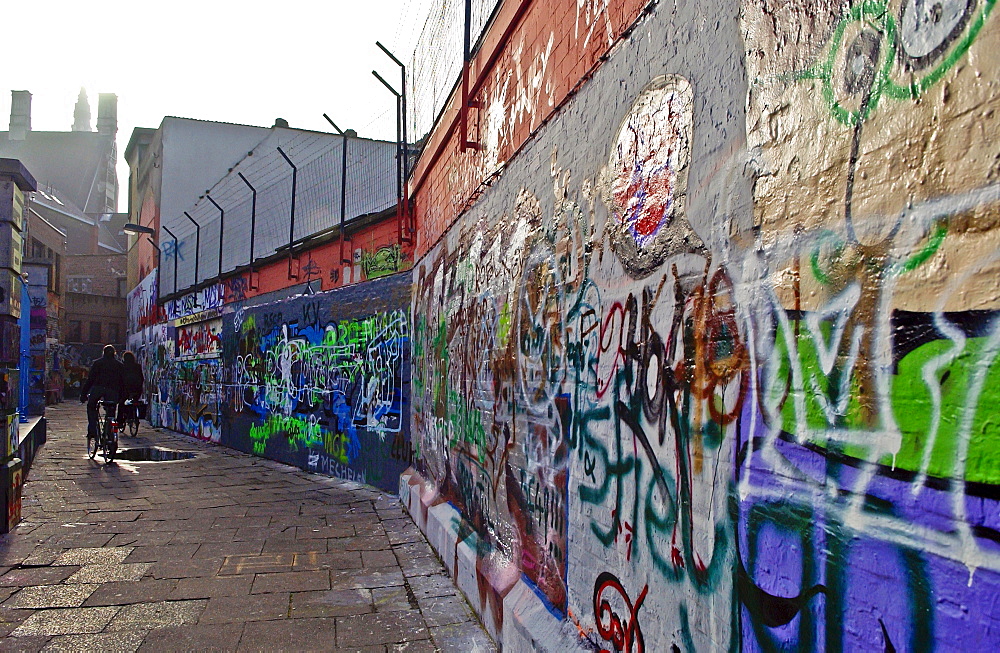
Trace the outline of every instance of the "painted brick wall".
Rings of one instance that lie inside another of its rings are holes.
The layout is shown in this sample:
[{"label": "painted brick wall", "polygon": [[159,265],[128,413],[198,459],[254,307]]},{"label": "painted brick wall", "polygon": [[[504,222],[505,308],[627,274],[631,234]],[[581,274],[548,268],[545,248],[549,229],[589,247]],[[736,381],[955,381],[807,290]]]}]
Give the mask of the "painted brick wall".
[{"label": "painted brick wall", "polygon": [[404,273],[325,293],[300,297],[234,311],[223,318],[221,366],[225,379],[222,444],[314,471],[395,490],[401,473],[411,461],[409,437],[409,328],[410,275]]},{"label": "painted brick wall", "polygon": [[[509,158],[494,170],[454,151],[429,164],[417,196],[424,236],[413,271],[412,439],[417,460],[400,482],[400,495],[504,650],[994,650],[1000,647],[994,602],[1000,579],[1000,428],[995,409],[1000,381],[1000,187],[997,164],[999,30],[992,2],[773,3],[656,2],[583,85],[524,142],[525,127],[515,120]],[[523,24],[535,33],[575,34],[571,18],[540,2],[548,15]],[[514,83],[530,69],[530,59],[508,60],[496,74]],[[616,16],[598,19],[619,35]]]}]

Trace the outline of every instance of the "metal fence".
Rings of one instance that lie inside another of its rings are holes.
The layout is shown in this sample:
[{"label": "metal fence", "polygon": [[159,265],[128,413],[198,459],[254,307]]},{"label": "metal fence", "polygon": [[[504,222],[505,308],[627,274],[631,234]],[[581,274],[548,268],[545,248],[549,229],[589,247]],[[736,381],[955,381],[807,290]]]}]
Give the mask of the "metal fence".
[{"label": "metal fence", "polygon": [[[412,140],[418,140],[430,131],[459,79],[463,67],[464,47],[465,12],[466,0],[443,0],[435,5],[428,16],[413,53],[408,83],[409,131]],[[471,0],[470,40],[473,50],[484,32],[490,19],[503,0]]]},{"label": "metal fence", "polygon": [[[340,136],[278,129],[268,136],[209,191],[208,195],[225,211],[221,271],[225,273],[251,262],[250,243],[253,193],[237,173],[242,173],[257,192],[253,250],[254,261],[269,256],[289,243],[292,202],[292,168],[276,149],[280,146],[297,169],[296,176],[294,240],[313,235],[340,223],[341,167],[343,140]],[[161,268],[162,294],[168,295],[219,275],[221,211],[205,196],[186,210],[200,226],[200,246],[198,250],[198,273],[195,279],[196,227],[182,215],[164,216],[163,223],[176,236],[181,245],[174,257],[171,237],[165,233],[159,235],[164,252]],[[396,204],[396,143],[348,137],[345,214],[347,220],[384,210]],[[175,261],[177,265],[176,288],[173,281]]]}]

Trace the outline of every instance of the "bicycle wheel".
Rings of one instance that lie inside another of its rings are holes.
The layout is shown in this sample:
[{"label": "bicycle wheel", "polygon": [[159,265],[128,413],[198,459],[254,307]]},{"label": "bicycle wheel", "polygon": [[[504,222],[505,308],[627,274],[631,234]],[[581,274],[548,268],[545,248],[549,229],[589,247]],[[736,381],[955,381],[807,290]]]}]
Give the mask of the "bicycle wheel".
[{"label": "bicycle wheel", "polygon": [[114,434],[110,418],[106,418],[103,425],[101,439],[102,456],[107,464],[112,461],[114,456],[111,443]]},{"label": "bicycle wheel", "polygon": [[87,441],[88,455],[90,459],[94,459],[96,457],[99,447],[99,438],[92,436],[88,434]]},{"label": "bicycle wheel", "polygon": [[139,424],[139,420],[137,416],[132,416],[128,421],[129,432],[132,437],[136,437],[137,435]]}]

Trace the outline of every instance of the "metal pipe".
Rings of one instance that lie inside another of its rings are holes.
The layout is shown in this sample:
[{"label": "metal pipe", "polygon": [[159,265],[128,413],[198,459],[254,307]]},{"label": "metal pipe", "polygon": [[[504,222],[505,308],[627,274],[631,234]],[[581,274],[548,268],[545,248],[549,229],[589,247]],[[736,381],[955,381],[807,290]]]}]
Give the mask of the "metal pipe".
[{"label": "metal pipe", "polygon": [[[279,153],[292,168],[293,172],[292,179],[291,204],[290,229],[289,232],[289,245],[288,274],[289,278],[294,277],[291,273],[291,264],[293,256],[294,229],[295,223],[295,201],[297,177],[297,169],[290,159],[280,147],[276,147]],[[294,278],[298,278],[297,273]]]},{"label": "metal pipe", "polygon": [[[493,78],[488,73],[493,70],[517,29],[524,19],[535,0],[521,0],[505,30],[496,42],[491,53],[484,63],[478,69],[478,76],[468,93],[470,97],[476,97],[486,83]],[[452,120],[440,139],[434,139],[437,143],[429,159],[421,156],[421,164],[426,160],[426,165],[421,165],[423,172],[421,176],[415,180],[414,193],[418,193],[428,178],[427,170],[432,169],[445,151],[455,130],[459,128],[464,113],[460,110]],[[501,3],[501,10],[507,5]],[[464,71],[463,76],[467,75],[468,71]]]},{"label": "metal pipe", "polygon": [[397,168],[396,172],[397,180],[397,235],[401,245],[404,240],[402,221],[403,192],[402,191],[402,155],[401,132],[400,119],[401,121],[401,94],[398,92],[375,71],[373,69],[372,73],[396,98],[396,104],[397,114],[396,118],[397,128]]},{"label": "metal pipe", "polygon": [[178,244],[179,242],[176,236],[165,226],[161,225],[162,229],[171,236],[174,242],[174,255],[173,278],[173,283],[172,294],[177,294],[177,278],[178,256]]},{"label": "metal pipe", "polygon": [[344,245],[346,238],[346,180],[347,158],[347,134],[336,125],[328,115],[324,112],[323,116],[343,138],[342,149],[341,184],[340,209],[340,265],[352,262],[344,258]]},{"label": "metal pipe", "polygon": [[218,265],[218,277],[221,282],[223,263],[222,265],[223,247],[224,225],[224,210],[210,195],[206,195],[206,197],[220,212],[219,258]]},{"label": "metal pipe", "polygon": [[182,213],[196,226],[196,253],[194,275],[194,285],[197,285],[198,282],[200,250],[200,225],[186,211]]},{"label": "metal pipe", "polygon": [[250,258],[249,263],[250,285],[253,290],[253,266],[255,258],[254,254],[255,242],[255,231],[256,203],[257,191],[242,173],[238,171],[238,175],[245,184],[252,191],[251,229],[250,240]]},{"label": "metal pipe", "polygon": [[402,194],[403,217],[406,223],[406,230],[412,235],[408,242],[412,242],[412,237],[415,232],[410,219],[408,181],[409,173],[409,146],[407,130],[407,105],[406,66],[386,48],[380,42],[376,41],[376,45],[401,68],[401,91],[400,95],[402,139],[402,177],[403,183]]},{"label": "metal pipe", "polygon": [[[161,275],[161,251],[157,244],[152,239],[147,236],[147,239],[155,249],[157,253],[157,305],[160,305]],[[158,315],[156,319],[160,319]]]}]

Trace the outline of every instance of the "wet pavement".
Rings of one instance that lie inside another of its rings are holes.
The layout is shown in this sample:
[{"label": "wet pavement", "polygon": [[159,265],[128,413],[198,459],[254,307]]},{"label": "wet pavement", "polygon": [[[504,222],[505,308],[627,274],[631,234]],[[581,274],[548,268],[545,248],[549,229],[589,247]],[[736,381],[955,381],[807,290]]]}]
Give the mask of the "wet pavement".
[{"label": "wet pavement", "polygon": [[74,401],[48,408],[48,441],[39,451],[23,491],[23,522],[0,540],[0,650],[37,651],[307,650],[342,651],[491,651],[496,650],[424,538],[394,497],[365,486],[317,475],[144,425],[136,438],[123,438],[121,448],[195,453],[193,458],[167,461],[119,461],[108,465],[86,458],[84,407]]}]

